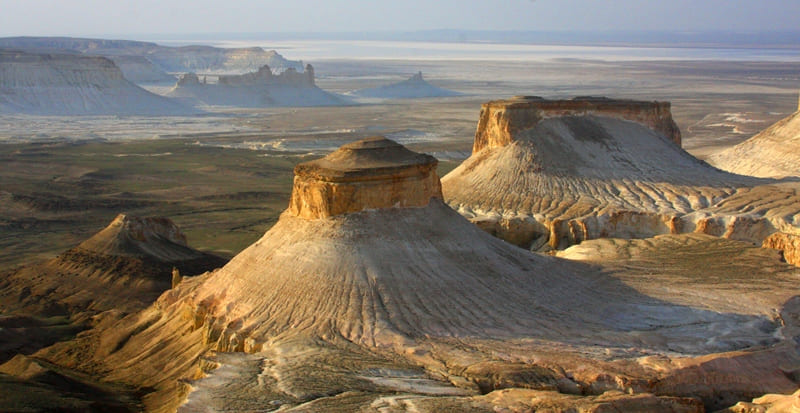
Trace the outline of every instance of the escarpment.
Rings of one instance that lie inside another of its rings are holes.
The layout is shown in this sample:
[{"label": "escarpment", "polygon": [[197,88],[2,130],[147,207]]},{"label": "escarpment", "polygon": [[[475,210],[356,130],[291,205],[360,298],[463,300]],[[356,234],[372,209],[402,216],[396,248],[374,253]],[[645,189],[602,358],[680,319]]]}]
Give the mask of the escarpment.
[{"label": "escarpment", "polygon": [[[783,287],[794,282],[791,267],[774,259],[775,253],[755,247],[741,265],[762,264],[754,272],[738,271],[740,284],[762,286],[707,299],[720,286],[699,274],[662,267],[659,260],[645,261],[633,270],[565,260],[524,251],[481,231],[443,203],[433,157],[412,152],[392,141],[377,137],[349,144],[321,159],[298,165],[290,205],[270,231],[217,271],[181,281],[149,307],[114,324],[103,324],[74,342],[58,344],[34,356],[67,365],[109,381],[154,390],[142,400],[149,411],[172,411],[188,397],[186,406],[224,403],[227,409],[318,408],[339,412],[385,405],[399,392],[412,394],[421,411],[461,410],[464,405],[486,409],[514,405],[517,390],[555,392],[551,398],[599,396],[609,390],[618,391],[619,403],[651,406],[650,411],[669,411],[670,404],[688,412],[702,409],[695,396],[709,406],[792,389],[797,385],[778,369],[778,364],[800,362],[790,342],[797,334],[791,291]],[[776,334],[775,308],[783,312],[785,341]],[[607,396],[581,398],[581,402],[595,407],[609,400]],[[697,266],[713,268],[722,248]],[[656,288],[662,277],[670,280],[670,289]],[[696,385],[679,387],[678,377]],[[716,238],[697,236],[700,244]],[[761,268],[773,275],[762,278]],[[693,243],[690,247],[711,250]]]},{"label": "escarpment", "polygon": [[0,113],[19,113],[39,115],[182,115],[196,113],[193,109],[167,98],[153,94],[128,81],[118,67],[110,60],[104,57],[69,54],[32,53],[3,49],[0,53]]},{"label": "escarpment", "polygon": [[791,184],[725,173],[698,160],[680,148],[680,134],[672,120],[667,103],[622,101],[600,98],[579,98],[563,101],[550,101],[533,96],[484,103],[476,133],[472,156],[442,179],[444,196],[447,203],[486,230],[518,245],[536,250],[567,247],[587,239],[608,237],[645,238],[660,234],[698,232],[748,241],[759,245],[767,235],[778,230],[793,232],[799,230],[795,217],[800,210],[797,188]]}]

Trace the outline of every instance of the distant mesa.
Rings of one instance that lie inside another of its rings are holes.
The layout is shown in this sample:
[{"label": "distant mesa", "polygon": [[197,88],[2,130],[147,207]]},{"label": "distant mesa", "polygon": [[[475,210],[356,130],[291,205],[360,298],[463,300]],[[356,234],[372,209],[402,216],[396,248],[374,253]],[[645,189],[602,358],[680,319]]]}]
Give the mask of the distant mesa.
[{"label": "distant mesa", "polygon": [[175,76],[168,73],[143,56],[119,55],[121,56],[113,56],[109,57],[120,69],[126,79],[136,84],[143,85],[157,85],[174,84],[176,80]]},{"label": "distant mesa", "polygon": [[40,54],[0,49],[0,113],[17,113],[39,115],[179,115],[195,114],[197,110],[170,99],[149,92],[125,79],[119,68],[110,60],[104,57],[69,54]]},{"label": "distant mesa", "polygon": [[373,88],[361,89],[348,93],[354,96],[368,98],[397,99],[429,98],[438,97],[449,97],[462,95],[460,93],[434,86],[424,80],[421,71],[416,74],[412,75],[409,79],[388,85]]},{"label": "distant mesa", "polygon": [[[797,224],[786,217],[800,212],[800,199],[792,187],[763,185],[772,182],[722,172],[693,157],[680,148],[680,133],[671,116],[669,103],[632,101],[593,97],[581,97],[570,100],[548,100],[537,97],[518,97],[484,103],[476,132],[472,156],[442,179],[445,201],[485,230],[518,245],[536,250],[561,249],[588,239],[609,237],[644,238],[660,234],[699,232],[752,242],[759,245],[770,234],[780,230],[798,232]],[[765,200],[771,200],[767,208],[752,208]]]},{"label": "distant mesa", "polygon": [[761,177],[770,177],[779,178],[793,176],[800,176],[800,106],[797,111],[749,139],[737,145],[712,155],[708,159],[709,163],[724,170],[739,174]]},{"label": "distant mesa", "polygon": [[275,75],[268,65],[264,65],[255,72],[238,75],[224,75],[218,76],[216,83],[209,83],[206,75],[201,77],[194,73],[183,74],[178,80],[175,86],[167,95],[193,104],[215,106],[258,107],[287,106],[326,106],[347,104],[345,99],[325,91],[316,86],[313,67],[309,64],[302,73],[292,68]]},{"label": "distant mesa", "polygon": [[220,48],[208,46],[192,46],[172,47],[162,46],[154,43],[124,40],[114,40],[61,37],[9,37],[0,39],[0,47],[49,52],[62,52],[66,51],[117,58],[143,57],[154,64],[160,70],[171,73],[182,73],[191,72],[207,74],[234,74],[251,72],[264,65],[268,65],[276,70],[282,71],[292,68],[298,71],[304,70],[302,62],[285,59],[275,51],[266,51],[259,47],[243,48]]}]

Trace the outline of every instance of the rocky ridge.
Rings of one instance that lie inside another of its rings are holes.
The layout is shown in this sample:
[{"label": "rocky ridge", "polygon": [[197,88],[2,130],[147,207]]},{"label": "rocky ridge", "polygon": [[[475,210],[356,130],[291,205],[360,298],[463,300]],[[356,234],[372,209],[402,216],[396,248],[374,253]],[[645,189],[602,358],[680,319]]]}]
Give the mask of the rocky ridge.
[{"label": "rocky ridge", "polygon": [[[758,247],[749,249],[754,258],[736,262],[754,266],[754,271],[737,271],[745,288],[737,300],[715,299],[697,293],[719,289],[698,273],[666,270],[659,259],[628,270],[554,258],[523,251],[483,232],[442,203],[436,182],[435,161],[379,137],[351,144],[322,159],[299,165],[291,205],[272,229],[219,270],[181,282],[151,306],[116,323],[99,326],[73,342],[58,344],[33,356],[121,384],[157,390],[142,400],[149,411],[173,411],[188,394],[186,408],[223,408],[244,411],[279,407],[285,411],[346,411],[400,407],[422,411],[479,411],[552,405],[679,411],[703,411],[697,397],[708,407],[720,408],[767,393],[790,393],[798,385],[783,372],[800,362],[793,340],[800,332],[800,309],[787,286],[796,283],[797,273]],[[670,290],[657,287],[669,278]],[[717,259],[721,249],[708,253]]]},{"label": "rocky ridge", "polygon": [[660,234],[698,232],[748,241],[759,245],[770,234],[777,231],[800,233],[798,185],[791,182],[780,182],[730,174],[718,170],[691,156],[679,147],[680,134],[671,118],[668,103],[618,101],[602,98],[580,98],[564,101],[550,101],[535,97],[519,97],[513,99],[486,103],[482,109],[472,156],[442,179],[444,199],[454,208],[486,230],[517,245],[536,250],[567,247],[587,239],[607,237],[645,238]]},{"label": "rocky ridge", "polygon": [[290,68],[280,74],[274,74],[268,65],[264,65],[255,72],[238,75],[227,75],[218,77],[217,83],[208,83],[204,75],[202,83],[200,77],[194,73],[183,74],[175,86],[167,95],[195,104],[246,107],[289,106],[324,106],[345,104],[346,100],[316,87],[313,67],[308,64],[302,73]]}]

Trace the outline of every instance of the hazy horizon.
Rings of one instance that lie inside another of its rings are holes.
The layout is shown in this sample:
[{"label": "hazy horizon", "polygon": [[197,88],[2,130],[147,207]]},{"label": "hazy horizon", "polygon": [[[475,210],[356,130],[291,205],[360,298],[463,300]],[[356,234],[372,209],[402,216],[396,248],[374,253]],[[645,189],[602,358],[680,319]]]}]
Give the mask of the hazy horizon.
[{"label": "hazy horizon", "polygon": [[310,33],[353,34],[409,33],[431,31],[584,33],[589,32],[670,33],[680,38],[699,33],[723,32],[757,36],[763,33],[797,32],[796,16],[800,15],[800,2],[777,0],[747,3],[713,0],[699,2],[688,0],[665,2],[646,0],[619,0],[612,2],[592,0],[507,0],[501,4],[472,1],[449,0],[433,3],[417,0],[402,2],[368,2],[357,0],[333,0],[322,3],[305,0],[291,2],[244,0],[222,6],[214,0],[162,0],[116,1],[84,0],[79,3],[54,0],[0,0],[0,36],[47,36],[145,38],[157,35],[188,35],[202,33],[233,34],[261,33],[306,35]]}]

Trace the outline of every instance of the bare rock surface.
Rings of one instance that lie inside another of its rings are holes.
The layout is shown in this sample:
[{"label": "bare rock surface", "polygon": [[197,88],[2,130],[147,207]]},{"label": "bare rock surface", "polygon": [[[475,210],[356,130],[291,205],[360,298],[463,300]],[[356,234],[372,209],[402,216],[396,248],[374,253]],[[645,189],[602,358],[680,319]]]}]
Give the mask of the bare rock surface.
[{"label": "bare rock surface", "polygon": [[534,97],[519,98],[486,103],[482,109],[472,156],[442,179],[444,197],[449,205],[489,232],[518,245],[536,250],[561,249],[588,239],[607,237],[644,238],[659,234],[701,232],[760,244],[766,236],[776,231],[797,232],[800,201],[797,182],[780,182],[725,173],[691,156],[679,147],[680,135],[669,113],[669,105],[656,102],[617,101],[597,98],[579,98],[567,101],[549,101]]},{"label": "bare rock surface", "polygon": [[424,79],[421,71],[405,80],[391,84],[377,87],[357,90],[348,94],[359,97],[389,99],[404,99],[423,98],[459,96],[460,93],[434,86]]},{"label": "bare rock surface", "polygon": [[118,67],[109,59],[97,56],[85,56],[73,54],[38,54],[0,48],[0,113],[16,113],[42,115],[182,115],[197,113],[194,109],[165,97],[153,94],[128,81]]},{"label": "bare rock surface", "polygon": [[269,66],[265,65],[254,72],[238,75],[219,76],[218,83],[201,82],[199,77],[193,73],[182,75],[173,89],[168,92],[168,96],[182,99],[190,103],[217,106],[254,107],[285,106],[326,106],[347,104],[347,101],[343,98],[325,91],[316,86],[314,78],[314,68],[308,64],[303,72],[299,72],[292,67],[279,74],[274,74]]},{"label": "bare rock surface", "polygon": [[783,257],[788,263],[800,266],[800,236],[798,235],[783,233],[774,233],[765,239],[762,246],[766,248],[770,248],[780,250],[782,253]]},{"label": "bare rock surface", "polygon": [[127,80],[139,85],[175,84],[176,76],[171,75],[159,67],[154,64],[144,56],[126,55],[120,55],[109,57],[120,69]]},{"label": "bare rock surface", "polygon": [[[678,239],[671,249],[640,247],[639,260],[630,260],[632,248],[620,249],[622,258],[606,266],[534,254],[512,246],[481,231],[443,203],[435,186],[425,185],[435,174],[434,161],[378,137],[345,146],[322,160],[297,166],[298,179],[315,186],[333,182],[332,198],[319,197],[297,184],[291,201],[334,213],[303,214],[289,208],[271,230],[219,270],[182,281],[148,308],[118,321],[106,319],[71,342],[59,343],[33,356],[114,383],[155,390],[141,399],[150,411],[251,411],[255,410],[308,411],[526,411],[549,408],[555,411],[698,411],[722,408],[768,393],[791,393],[798,385],[787,372],[800,365],[795,339],[800,335],[800,299],[796,298],[797,269],[780,261],[776,252],[728,240],[699,235]],[[424,193],[428,202],[386,204],[383,197],[355,196],[369,180],[369,194],[404,186],[413,199]],[[679,245],[702,252],[689,263],[680,262]],[[332,209],[340,192],[356,208]],[[730,242],[745,252],[740,259],[730,260]],[[722,261],[735,277],[723,277]]]},{"label": "bare rock surface", "polygon": [[783,119],[742,143],[712,155],[707,159],[711,164],[724,170],[739,174],[763,177],[775,177],[800,176],[800,110]]}]

